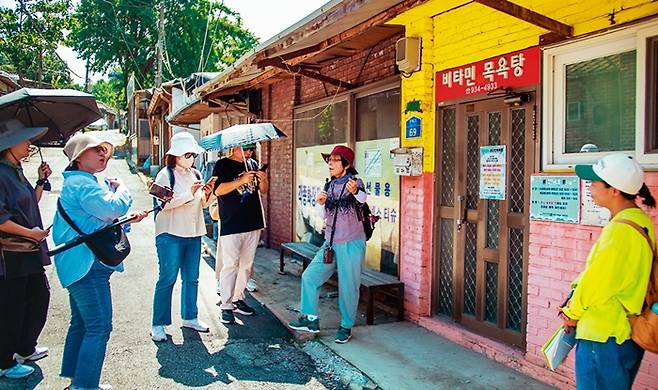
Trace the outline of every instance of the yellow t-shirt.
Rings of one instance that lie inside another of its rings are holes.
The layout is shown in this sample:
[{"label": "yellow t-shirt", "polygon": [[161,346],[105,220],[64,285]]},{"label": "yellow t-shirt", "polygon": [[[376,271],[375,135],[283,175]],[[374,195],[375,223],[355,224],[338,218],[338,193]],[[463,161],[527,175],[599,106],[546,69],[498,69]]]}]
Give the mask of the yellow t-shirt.
[{"label": "yellow t-shirt", "polygon": [[[642,235],[629,225],[610,221],[603,229],[601,235],[590,250],[585,269],[572,284],[575,290],[569,305],[562,310],[569,317],[578,321],[576,332],[576,338],[605,343],[610,337],[615,337],[618,345],[631,338],[631,330],[627,313],[640,314],[647,289],[653,256],[651,248]],[[656,243],[653,221],[640,208],[629,208],[618,213],[613,220],[620,219],[628,219],[648,229],[650,238]]]}]

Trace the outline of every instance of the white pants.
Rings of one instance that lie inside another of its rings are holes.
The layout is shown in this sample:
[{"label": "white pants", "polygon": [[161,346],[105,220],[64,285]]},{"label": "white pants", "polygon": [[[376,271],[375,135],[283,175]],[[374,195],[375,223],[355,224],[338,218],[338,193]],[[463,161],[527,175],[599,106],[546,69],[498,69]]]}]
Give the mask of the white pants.
[{"label": "white pants", "polygon": [[220,309],[225,310],[233,310],[233,302],[244,299],[244,293],[254,260],[255,254],[260,239],[261,229],[253,231],[223,236],[221,236],[222,256],[223,265],[221,270],[220,277],[221,303]]},{"label": "white pants", "polygon": [[221,233],[221,224],[219,221],[217,225],[218,233],[218,238],[216,244],[215,267],[216,280],[219,282],[220,281],[220,277],[221,271],[223,265],[222,258],[222,246],[221,244],[222,240],[220,235]]}]

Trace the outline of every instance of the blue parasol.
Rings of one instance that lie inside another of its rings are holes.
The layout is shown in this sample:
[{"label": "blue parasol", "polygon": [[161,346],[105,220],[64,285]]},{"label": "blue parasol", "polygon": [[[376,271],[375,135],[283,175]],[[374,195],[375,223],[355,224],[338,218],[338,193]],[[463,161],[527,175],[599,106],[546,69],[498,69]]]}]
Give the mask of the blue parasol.
[{"label": "blue parasol", "polygon": [[272,140],[287,137],[283,132],[271,123],[255,123],[251,124],[240,124],[232,126],[213,134],[203,137],[199,142],[200,146],[207,150],[224,150],[253,143]]}]

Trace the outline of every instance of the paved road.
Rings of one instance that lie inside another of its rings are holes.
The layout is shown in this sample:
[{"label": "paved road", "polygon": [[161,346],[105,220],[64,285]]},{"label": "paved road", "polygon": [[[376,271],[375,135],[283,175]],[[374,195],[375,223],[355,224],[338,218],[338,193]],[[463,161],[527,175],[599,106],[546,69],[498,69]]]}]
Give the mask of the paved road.
[{"label": "paved road", "polygon": [[[294,346],[286,329],[264,307],[257,307],[257,315],[228,328],[219,322],[211,259],[207,258],[201,264],[199,303],[200,318],[212,326],[209,334],[199,334],[180,327],[178,283],[174,293],[174,324],[169,327],[170,341],[162,343],[151,342],[149,334],[153,290],[157,276],[157,260],[155,255],[153,219],[149,218],[132,226],[130,237],[133,250],[126,262],[126,272],[114,275],[111,280],[114,306],[114,329],[109,343],[101,382],[112,384],[115,389],[172,389],[195,388],[293,389],[297,388],[312,389],[339,388],[340,384],[318,372],[310,358]],[[47,271],[51,284],[52,295],[48,321],[39,341],[50,348],[50,356],[36,363],[37,372],[25,380],[10,380],[0,377],[0,389],[63,389],[69,381],[58,377],[64,340],[69,320],[68,296],[56,277],[54,267],[49,267]],[[44,156],[53,168],[52,191],[40,202],[45,225],[51,224],[66,162],[60,149],[44,150]],[[113,160],[106,171],[98,176],[117,176],[123,178],[135,198],[134,209],[146,209],[151,207],[151,200],[145,193],[143,185],[137,176],[130,174],[124,161]],[[34,159],[25,165],[26,175],[34,180],[38,160]]]}]

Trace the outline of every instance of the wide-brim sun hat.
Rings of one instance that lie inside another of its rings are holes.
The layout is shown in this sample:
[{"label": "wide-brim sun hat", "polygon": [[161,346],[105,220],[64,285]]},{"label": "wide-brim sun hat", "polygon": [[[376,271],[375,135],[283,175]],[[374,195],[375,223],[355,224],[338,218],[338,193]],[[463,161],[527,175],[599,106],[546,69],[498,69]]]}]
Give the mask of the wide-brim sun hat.
[{"label": "wide-brim sun hat", "polygon": [[626,194],[637,195],[644,183],[644,171],[636,161],[630,156],[621,153],[617,153],[603,157],[595,165],[576,165],[575,169],[577,176],[584,180],[597,181],[605,182],[611,186]]},{"label": "wide-brim sun hat", "polygon": [[330,153],[321,153],[323,159],[324,159],[326,163],[331,155],[338,155],[344,159],[350,164],[352,173],[355,174],[359,174],[354,167],[354,159],[355,155],[353,150],[347,146],[341,145],[336,145]]},{"label": "wide-brim sun hat", "polygon": [[106,158],[108,158],[112,155],[114,147],[112,143],[98,138],[90,134],[82,133],[78,133],[68,140],[64,147],[64,154],[66,155],[70,162],[74,161],[85,151],[102,145],[106,147]]},{"label": "wide-brim sun hat", "polygon": [[8,120],[0,121],[0,151],[6,150],[27,140],[34,141],[45,135],[48,130],[48,127],[27,127],[20,121],[16,119],[10,119]]},{"label": "wide-brim sun hat", "polygon": [[193,153],[199,155],[205,151],[197,142],[195,138],[189,132],[182,131],[173,135],[170,142],[170,147],[166,154],[178,157],[182,156],[187,153]]}]

